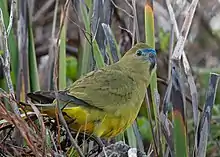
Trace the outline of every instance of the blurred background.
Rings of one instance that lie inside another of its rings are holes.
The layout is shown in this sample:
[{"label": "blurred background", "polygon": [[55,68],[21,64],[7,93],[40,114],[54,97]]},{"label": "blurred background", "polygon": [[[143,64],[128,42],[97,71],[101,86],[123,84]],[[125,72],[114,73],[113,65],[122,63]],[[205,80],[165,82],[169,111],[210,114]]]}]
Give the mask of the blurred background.
[{"label": "blurred background", "polygon": [[[200,0],[195,15],[185,47],[185,51],[193,70],[197,85],[201,89],[199,94],[204,98],[204,90],[201,90],[205,83],[209,81],[202,76],[211,71],[219,72],[219,45],[220,39],[219,35],[220,25],[219,21],[220,17],[220,5],[219,1],[212,0],[208,2],[204,0]],[[33,30],[35,42],[36,53],[38,64],[41,89],[47,89],[46,81],[43,81],[49,76],[45,73],[48,63],[48,55],[50,47],[52,41],[51,34],[53,22],[54,8],[55,0],[50,0],[46,2],[42,0],[36,1],[32,1],[32,2]],[[154,1],[155,26],[156,48],[159,54],[158,63],[158,75],[166,80],[167,76],[169,41],[171,29],[171,23],[168,11],[167,11],[165,2],[157,0],[159,1]],[[121,51],[122,54],[132,46],[132,38],[131,33],[133,28],[132,11],[129,5],[124,0],[114,0],[114,5],[110,3],[111,7],[110,14],[106,15],[106,19],[109,23],[113,33],[117,41],[120,45]],[[67,77],[73,80],[77,78],[77,69],[73,70],[77,65],[79,55],[80,35],[80,31],[79,27],[83,28],[82,19],[78,18],[76,10],[71,6],[69,10],[66,39],[67,67]],[[183,0],[171,0],[179,27],[180,29],[181,27],[190,2]],[[140,41],[145,41],[144,24],[144,12],[145,0],[138,0],[136,2],[139,31],[140,33]],[[57,21],[59,21],[61,9],[64,6],[65,0],[59,2]],[[59,22],[57,22],[56,33],[57,34],[59,30]],[[126,12],[122,11],[123,8]]]}]

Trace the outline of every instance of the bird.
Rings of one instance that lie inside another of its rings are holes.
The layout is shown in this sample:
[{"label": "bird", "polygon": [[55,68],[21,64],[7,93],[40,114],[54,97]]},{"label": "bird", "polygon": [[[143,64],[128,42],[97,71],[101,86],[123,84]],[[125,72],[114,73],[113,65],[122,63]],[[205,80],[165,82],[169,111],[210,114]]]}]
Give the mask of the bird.
[{"label": "bird", "polygon": [[109,139],[123,132],[135,121],[143,101],[144,101],[146,89],[149,85],[153,70],[156,68],[156,51],[145,43],[138,43],[128,50],[118,62],[90,72],[77,80],[72,85],[61,91],[39,91],[26,94],[30,99],[40,102],[40,104],[35,105],[40,108],[41,112],[55,119],[55,108],[57,100],[59,100],[59,104],[65,119],[69,127],[74,130],[87,133],[95,136]]}]

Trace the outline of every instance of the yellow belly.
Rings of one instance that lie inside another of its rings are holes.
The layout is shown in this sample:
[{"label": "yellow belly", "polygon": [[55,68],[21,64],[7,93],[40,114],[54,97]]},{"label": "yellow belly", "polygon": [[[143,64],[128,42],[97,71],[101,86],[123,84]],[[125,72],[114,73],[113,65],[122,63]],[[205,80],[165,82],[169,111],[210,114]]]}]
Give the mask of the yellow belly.
[{"label": "yellow belly", "polygon": [[[115,114],[110,114],[103,111],[95,110],[86,110],[81,107],[73,107],[71,108],[66,108],[62,109],[64,117],[70,127],[76,131],[89,133],[99,137],[111,138],[116,136],[125,130],[129,125],[133,123],[133,122],[136,117],[137,116],[133,114],[129,114],[125,117],[113,115]],[[48,114],[48,115],[53,117],[54,115],[54,111],[44,110],[44,113]]]}]

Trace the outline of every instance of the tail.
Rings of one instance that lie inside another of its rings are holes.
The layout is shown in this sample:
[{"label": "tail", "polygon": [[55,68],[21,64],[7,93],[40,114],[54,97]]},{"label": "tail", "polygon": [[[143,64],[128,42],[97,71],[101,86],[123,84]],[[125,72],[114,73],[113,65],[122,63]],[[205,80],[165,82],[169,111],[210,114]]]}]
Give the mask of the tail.
[{"label": "tail", "polygon": [[55,98],[55,94],[52,90],[52,92],[48,91],[36,91],[38,92],[28,93],[27,95],[28,97],[37,102],[40,103],[44,104],[53,103],[53,101],[54,101],[56,97]]},{"label": "tail", "polygon": [[65,105],[60,107],[62,108],[61,109],[67,105],[67,104],[71,104],[71,105],[76,107],[79,106],[101,110],[104,110],[100,108],[99,108],[88,103],[83,100],[78,98],[74,96],[69,94],[67,89],[66,91],[65,91],[58,91],[57,93],[54,91],[39,91],[31,93],[28,93],[27,96],[33,100],[39,102],[37,103],[41,103],[37,105],[40,107],[46,108],[47,107],[54,107],[55,104],[53,103],[55,99],[60,100],[58,101],[64,102]]}]

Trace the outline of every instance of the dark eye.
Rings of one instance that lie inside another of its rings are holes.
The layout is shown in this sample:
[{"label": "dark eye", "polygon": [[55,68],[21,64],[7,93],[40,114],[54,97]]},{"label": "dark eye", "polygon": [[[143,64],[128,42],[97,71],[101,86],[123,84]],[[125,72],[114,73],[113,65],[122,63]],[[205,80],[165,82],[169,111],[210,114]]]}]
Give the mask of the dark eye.
[{"label": "dark eye", "polygon": [[140,50],[139,49],[136,53],[137,56],[141,56],[142,55],[142,51]]}]

